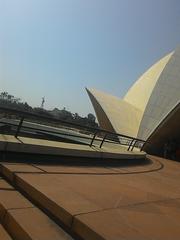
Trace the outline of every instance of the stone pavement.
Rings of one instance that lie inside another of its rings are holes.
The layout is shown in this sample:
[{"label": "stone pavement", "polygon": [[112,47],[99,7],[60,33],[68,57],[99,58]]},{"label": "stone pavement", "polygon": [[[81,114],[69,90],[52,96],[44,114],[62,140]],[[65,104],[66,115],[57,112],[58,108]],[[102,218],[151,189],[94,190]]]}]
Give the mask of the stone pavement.
[{"label": "stone pavement", "polygon": [[33,239],[43,240],[60,239],[71,239],[96,240],[119,240],[123,239],[134,240],[150,240],[180,240],[180,175],[179,173],[180,163],[152,156],[148,156],[149,160],[148,164],[122,166],[118,165],[113,166],[106,164],[100,166],[69,164],[51,163],[50,158],[48,163],[18,163],[2,162],[0,169],[1,174],[4,179],[0,179],[0,213],[1,225],[0,232],[20,240]]},{"label": "stone pavement", "polygon": [[1,224],[0,225],[0,239],[3,240],[12,240],[12,238],[10,236]]}]

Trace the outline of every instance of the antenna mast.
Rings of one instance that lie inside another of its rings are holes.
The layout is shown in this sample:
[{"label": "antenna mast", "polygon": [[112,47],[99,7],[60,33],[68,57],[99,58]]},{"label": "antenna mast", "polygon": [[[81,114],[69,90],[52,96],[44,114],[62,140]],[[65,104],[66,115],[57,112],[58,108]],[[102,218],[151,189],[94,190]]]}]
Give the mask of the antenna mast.
[{"label": "antenna mast", "polygon": [[46,97],[42,97],[41,108],[44,108],[45,98]]}]

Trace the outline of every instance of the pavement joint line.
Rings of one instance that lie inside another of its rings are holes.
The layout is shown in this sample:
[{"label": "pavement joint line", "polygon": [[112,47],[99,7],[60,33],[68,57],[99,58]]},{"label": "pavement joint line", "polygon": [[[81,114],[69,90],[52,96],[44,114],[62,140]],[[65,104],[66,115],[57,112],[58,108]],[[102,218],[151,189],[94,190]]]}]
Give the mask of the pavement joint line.
[{"label": "pavement joint line", "polygon": [[[78,175],[97,175],[101,176],[106,175],[119,175],[136,174],[140,174],[152,172],[158,171],[162,169],[163,169],[164,165],[158,160],[156,160],[160,165],[160,167],[153,169],[142,171],[133,171],[135,172],[131,171],[130,173],[129,169],[127,172],[118,172],[117,170],[117,172],[113,170],[113,172],[111,173],[97,173],[83,172],[85,173],[81,172],[75,172],[77,173],[71,172],[45,172],[45,171],[37,173],[36,172],[32,172],[16,171],[12,172],[11,170],[11,172],[13,176],[13,183],[14,181],[14,175],[19,173],[26,174],[46,174],[50,175],[51,173],[52,175],[55,174],[63,175],[61,174]],[[27,165],[35,167],[34,166],[33,164],[28,164]],[[2,165],[1,165],[2,167],[4,166]],[[43,170],[41,169],[39,169],[39,170]],[[38,166],[37,168],[38,170]]]},{"label": "pavement joint line", "polygon": [[[142,171],[131,171],[128,169],[126,170],[126,167],[120,168],[124,170],[124,168],[127,172],[119,172],[119,171],[115,169],[111,169],[111,168],[113,167],[103,167],[106,169],[110,169],[113,171],[113,173],[98,173],[86,172],[82,173],[84,172],[78,173],[80,172],[75,173],[69,172],[51,172],[45,171],[45,170],[41,168],[36,166],[36,165],[28,163],[24,163],[24,165],[33,166],[33,167],[38,169],[42,171],[43,173],[52,174],[81,174],[98,175],[110,175],[115,174],[113,175],[118,174],[128,174],[143,173],[156,171],[160,170],[164,167],[162,163],[158,160],[156,158],[155,162],[157,162],[161,165],[158,167],[153,169]],[[34,172],[18,171],[15,171],[11,173],[22,173],[37,174]],[[1,167],[5,167],[2,165],[1,163]],[[38,174],[43,174],[39,172]],[[8,162],[8,164],[12,164],[10,163]],[[19,165],[17,164],[13,163],[16,165]]]},{"label": "pavement joint line", "polygon": [[144,202],[140,202],[132,204],[130,204],[123,206],[119,206],[116,208],[120,209],[124,207],[127,207],[136,206],[148,204],[147,205],[149,204],[158,203],[168,202],[174,200],[179,200],[180,198],[180,197],[176,197],[178,198],[168,198],[152,201]]},{"label": "pavement joint line", "polygon": [[22,207],[12,208],[8,208],[7,211],[13,210],[24,209],[37,208],[36,206],[32,206],[30,207]]},{"label": "pavement joint line", "polygon": [[8,165],[14,165],[15,166],[20,164],[23,165],[30,165],[31,167],[31,164],[30,163],[18,162],[2,161],[4,162],[0,161],[0,165],[3,166],[3,164]]},{"label": "pavement joint line", "polygon": [[46,172],[33,172],[19,171],[14,171],[10,173],[15,174],[21,173],[24,174],[46,174]]},{"label": "pavement joint line", "polygon": [[153,169],[142,171],[131,171],[127,170],[127,172],[120,172],[113,170],[112,171],[114,172],[110,173],[100,173],[84,172],[31,172],[15,171],[12,173],[16,174],[20,173],[25,174],[42,174],[53,175],[57,174],[61,175],[65,174],[74,175],[101,175],[99,176],[104,175],[125,175],[136,174],[140,174],[154,172],[159,171],[163,169],[163,166],[160,166],[160,167]]},{"label": "pavement joint line", "polygon": [[[128,225],[128,227],[137,233],[139,233],[140,235],[141,231],[137,230],[137,228],[132,227],[134,226]],[[76,219],[74,218],[78,215],[74,215],[72,219],[71,228],[72,230],[74,222]],[[101,238],[99,239],[102,239],[102,235],[99,235],[97,231],[96,234],[97,235]],[[126,238],[125,234],[124,237],[123,235],[119,238],[123,237],[124,238],[122,239],[126,239]],[[94,231],[93,228],[90,228],[90,231],[93,232]],[[87,227],[89,226],[85,223],[81,223],[83,224]],[[103,239],[105,240],[104,237]]]},{"label": "pavement joint line", "polygon": [[29,164],[32,166],[37,169],[43,171],[41,172],[47,173],[47,171],[43,169],[42,169],[34,164]]},{"label": "pavement joint line", "polygon": [[180,197],[176,198],[173,198],[163,199],[155,201],[142,202],[131,204],[119,206],[112,208],[114,207],[110,208],[106,208],[98,210],[97,210],[86,212],[81,213],[73,215],[73,219],[74,218],[81,215],[89,214],[98,212],[102,212],[112,210],[125,208],[130,207],[142,205],[148,204],[168,202],[174,200],[180,200]]},{"label": "pavement joint line", "polygon": [[0,191],[17,191],[15,189],[5,188],[0,188]]}]

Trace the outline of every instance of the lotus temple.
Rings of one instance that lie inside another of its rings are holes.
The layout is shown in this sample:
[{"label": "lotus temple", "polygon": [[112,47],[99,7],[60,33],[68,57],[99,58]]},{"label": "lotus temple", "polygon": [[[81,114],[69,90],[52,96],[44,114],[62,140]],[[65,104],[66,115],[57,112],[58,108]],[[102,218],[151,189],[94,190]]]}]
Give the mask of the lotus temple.
[{"label": "lotus temple", "polygon": [[180,54],[180,47],[174,51],[165,56],[148,69],[133,85],[128,91],[122,99],[94,89],[87,89],[88,94],[95,110],[100,126],[104,129],[118,133],[146,140],[149,144],[144,145],[145,150],[153,153],[157,153],[161,152],[166,141],[174,139],[179,142],[180,130]]}]

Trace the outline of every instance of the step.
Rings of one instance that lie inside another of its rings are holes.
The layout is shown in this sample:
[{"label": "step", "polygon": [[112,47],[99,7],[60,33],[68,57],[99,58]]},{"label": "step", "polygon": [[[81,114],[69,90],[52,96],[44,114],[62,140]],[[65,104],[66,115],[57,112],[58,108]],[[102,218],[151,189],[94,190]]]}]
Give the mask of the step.
[{"label": "step", "polygon": [[0,190],[0,219],[3,223],[3,220],[8,210],[13,209],[28,208],[32,208],[34,207],[32,203],[30,202],[25,198],[18,192],[16,191]]},{"label": "step", "polygon": [[5,179],[0,178],[0,190],[14,190],[14,187],[8,183],[6,182],[8,181],[3,180]]},{"label": "step", "polygon": [[[179,171],[179,163],[159,159],[155,159],[155,167],[159,171],[151,171],[153,165],[149,164],[142,166],[133,167],[132,173],[129,166],[124,168],[107,168],[102,176],[103,167],[91,169],[87,167],[88,174],[83,172],[82,166],[71,167],[67,170],[67,166],[55,165],[40,165],[34,164],[32,167],[45,171],[43,172],[25,172],[25,166],[23,166],[23,172],[18,171],[18,164],[2,164],[2,169],[7,167],[13,175],[14,186],[25,192],[29,198],[34,200],[41,208],[50,213],[57,220],[65,225],[69,231],[84,240],[88,240],[141,239],[160,239],[180,239],[180,193],[179,182],[180,178]],[[31,231],[31,223],[22,221],[22,219],[31,220],[26,217],[31,215],[33,219],[40,219],[39,213],[40,209],[34,208],[9,209],[6,215],[5,220],[9,222],[10,229],[16,229],[12,233],[20,231],[15,228],[18,226],[26,231],[22,234],[25,240],[29,240],[26,235]],[[38,235],[40,231],[39,228],[32,230]],[[43,228],[46,228],[46,220],[42,224]],[[159,164],[163,164],[163,169],[159,168]],[[52,239],[56,239],[56,235]]]},{"label": "step", "polygon": [[29,164],[17,163],[1,163],[1,166],[0,171],[2,175],[6,177],[9,181],[13,183],[14,173],[22,172],[27,173],[41,173],[44,171],[42,170],[41,170]]},{"label": "step", "polygon": [[[15,190],[9,189],[11,190],[0,190],[0,222],[11,236],[15,239],[20,240],[52,240],[50,239],[57,240],[72,240],[72,237],[68,234],[59,226],[53,221],[44,213],[36,207],[20,193],[14,189]],[[9,239],[7,233],[5,236],[5,232],[0,228],[0,240]]]},{"label": "step", "polygon": [[12,238],[10,236],[1,224],[0,225],[0,240],[12,240]]},{"label": "step", "polygon": [[5,218],[4,223],[8,231],[15,239],[22,240],[72,240],[72,238],[46,215],[43,212],[36,208],[26,208],[24,209],[13,209],[8,211]]}]

